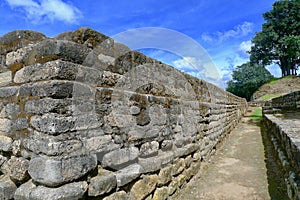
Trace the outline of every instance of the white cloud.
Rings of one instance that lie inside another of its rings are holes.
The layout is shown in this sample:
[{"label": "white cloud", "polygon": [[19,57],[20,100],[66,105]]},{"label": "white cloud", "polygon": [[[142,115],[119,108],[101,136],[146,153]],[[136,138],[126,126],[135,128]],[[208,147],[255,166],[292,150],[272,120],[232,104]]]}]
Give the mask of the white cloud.
[{"label": "white cloud", "polygon": [[236,38],[246,36],[253,31],[254,24],[249,22],[243,22],[245,23],[236,26],[231,30],[230,30],[223,32],[216,32],[211,34],[205,33],[204,32],[201,36],[201,39],[206,42],[222,42],[228,39],[232,38]]},{"label": "white cloud", "polygon": [[27,18],[34,23],[43,23],[56,20],[63,21],[67,23],[76,23],[82,15],[80,11],[75,7],[73,5],[69,4],[66,3],[61,0],[37,0],[39,1],[33,0],[6,0],[9,5],[13,8],[21,8],[25,13]]},{"label": "white cloud", "polygon": [[253,45],[251,41],[250,40],[248,41],[244,41],[240,44],[239,49],[241,51],[245,53],[251,50],[251,46]]}]

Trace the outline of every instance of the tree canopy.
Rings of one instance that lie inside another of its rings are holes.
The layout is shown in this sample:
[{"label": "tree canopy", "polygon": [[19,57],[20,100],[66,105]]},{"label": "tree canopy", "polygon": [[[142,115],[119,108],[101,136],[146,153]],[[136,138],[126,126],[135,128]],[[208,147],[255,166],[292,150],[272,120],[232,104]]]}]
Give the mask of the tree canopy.
[{"label": "tree canopy", "polygon": [[250,101],[253,94],[258,88],[268,81],[273,78],[269,71],[262,66],[257,64],[252,64],[249,62],[237,67],[233,72],[232,76],[232,80],[227,83],[227,91],[232,93],[238,96],[245,98],[249,101]]},{"label": "tree canopy", "polygon": [[282,76],[291,75],[295,75],[297,70],[300,65],[300,0],[281,0],[274,3],[271,11],[267,12],[263,15],[265,22],[262,27],[262,31],[257,33],[252,41],[253,45],[250,52],[250,58],[251,62],[256,63],[263,65],[278,64],[280,67],[282,72]]}]

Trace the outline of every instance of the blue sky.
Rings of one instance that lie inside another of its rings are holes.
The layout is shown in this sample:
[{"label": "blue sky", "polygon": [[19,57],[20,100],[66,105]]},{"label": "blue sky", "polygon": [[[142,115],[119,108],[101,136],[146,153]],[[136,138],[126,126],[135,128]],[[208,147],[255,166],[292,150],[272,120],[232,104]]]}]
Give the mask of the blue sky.
[{"label": "blue sky", "polygon": [[[224,83],[231,78],[230,75],[233,68],[238,65],[247,62],[249,55],[245,52],[251,47],[251,40],[256,32],[260,31],[263,20],[262,14],[271,9],[275,0],[254,0],[250,1],[240,0],[159,0],[133,0],[129,1],[121,0],[75,0],[71,1],[61,0],[0,0],[0,35],[18,29],[30,29],[42,32],[48,36],[52,37],[62,32],[76,29],[82,26],[87,26],[92,28],[109,36],[114,36],[128,31],[146,27],[161,28],[167,33],[171,32],[178,35],[182,35],[186,36],[187,40],[197,42],[204,52],[208,54],[214,64],[220,80]],[[179,69],[212,82],[208,74],[203,72],[212,66],[203,67],[205,63],[202,59],[203,54],[197,54],[201,57],[195,57],[192,50],[190,54],[179,54],[176,52],[170,52],[167,48],[159,49],[154,44],[153,49],[148,46],[140,51],[174,66]],[[278,68],[274,67],[270,71],[276,75],[280,75]],[[149,33],[148,29],[144,30],[143,35]],[[191,68],[197,66],[195,71]],[[167,39],[161,38],[161,42]],[[193,44],[188,42],[184,45]]]}]

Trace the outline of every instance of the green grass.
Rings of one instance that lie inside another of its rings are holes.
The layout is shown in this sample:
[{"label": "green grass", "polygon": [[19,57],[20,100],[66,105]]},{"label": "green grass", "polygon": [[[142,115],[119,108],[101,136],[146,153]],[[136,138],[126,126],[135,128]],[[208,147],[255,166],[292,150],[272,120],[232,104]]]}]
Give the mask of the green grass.
[{"label": "green grass", "polygon": [[259,120],[262,119],[262,108],[260,107],[255,107],[253,112],[250,114],[250,118],[255,120]]},{"label": "green grass", "polygon": [[288,75],[290,76],[278,77],[279,78],[275,77],[268,81],[268,83],[272,83],[282,79],[289,78],[295,78],[298,76],[292,75]]},{"label": "green grass", "polygon": [[262,99],[262,100],[267,101],[271,99],[276,98],[281,96],[281,94],[267,94],[263,96]]}]

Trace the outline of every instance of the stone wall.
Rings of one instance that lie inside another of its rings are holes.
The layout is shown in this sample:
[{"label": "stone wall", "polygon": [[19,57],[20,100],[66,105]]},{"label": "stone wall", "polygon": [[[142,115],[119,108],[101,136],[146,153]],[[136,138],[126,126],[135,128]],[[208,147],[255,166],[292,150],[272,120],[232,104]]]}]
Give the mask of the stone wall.
[{"label": "stone wall", "polygon": [[171,196],[196,174],[202,162],[208,158],[222,140],[235,126],[245,111],[247,104],[244,100],[222,90],[211,84],[181,72],[169,66],[130,49],[124,45],[115,42],[106,36],[88,28],[81,28],[76,31],[64,33],[54,38],[47,38],[42,34],[30,31],[15,31],[0,38],[0,172],[0,199],[94,199],[167,199]]},{"label": "stone wall", "polygon": [[266,102],[264,106],[263,112],[266,114],[269,114],[282,113],[286,111],[295,110],[299,110],[300,106],[300,91],[296,91],[280,97],[272,99],[272,100]]},{"label": "stone wall", "polygon": [[266,103],[266,105],[263,109],[263,114],[262,127],[264,131],[263,134],[268,134],[273,144],[274,148],[278,155],[279,160],[284,172],[285,183],[287,187],[288,194],[291,199],[300,199],[300,138],[299,134],[300,130],[300,115],[299,108],[300,92],[295,92],[272,100]]}]

